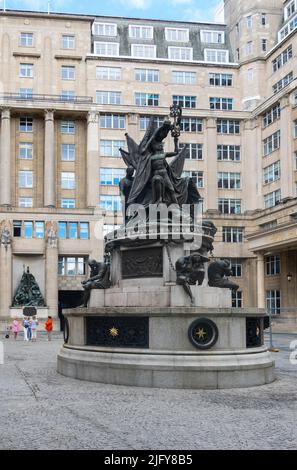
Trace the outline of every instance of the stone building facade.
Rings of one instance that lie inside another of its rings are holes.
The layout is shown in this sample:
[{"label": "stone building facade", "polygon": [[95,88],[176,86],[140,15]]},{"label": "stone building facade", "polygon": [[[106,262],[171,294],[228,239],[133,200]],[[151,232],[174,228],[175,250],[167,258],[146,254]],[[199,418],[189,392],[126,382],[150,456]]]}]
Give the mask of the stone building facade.
[{"label": "stone building facade", "polygon": [[47,304],[47,313],[57,316],[60,307],[78,305],[81,300],[81,282],[87,274],[87,260],[103,256],[103,234],[122,222],[118,183],[126,170],[117,150],[124,145],[125,131],[139,141],[144,133],[151,115],[161,123],[173,101],[183,106],[182,143],[189,145],[190,155],[184,170],[194,178],[204,201],[205,217],[213,219],[218,228],[214,255],[230,258],[240,289],[233,301],[234,307],[267,306],[276,315],[297,317],[296,297],[297,291],[297,198],[297,33],[297,1],[267,0],[236,1],[225,0],[225,24],[178,22],[141,19],[10,11],[0,12],[0,96],[1,118],[0,141],[0,317],[4,318],[17,312],[9,307],[25,266],[29,266],[38,281]]}]

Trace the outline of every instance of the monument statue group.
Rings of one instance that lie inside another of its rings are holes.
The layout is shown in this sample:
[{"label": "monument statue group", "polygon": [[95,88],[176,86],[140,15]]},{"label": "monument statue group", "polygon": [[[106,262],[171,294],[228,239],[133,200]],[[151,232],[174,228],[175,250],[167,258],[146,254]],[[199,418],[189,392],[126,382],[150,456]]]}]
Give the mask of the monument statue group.
[{"label": "monument statue group", "polygon": [[[90,277],[82,283],[85,294],[83,307],[64,312],[66,319],[65,343],[58,356],[58,371],[62,374],[80,379],[124,385],[172,388],[231,388],[265,384],[274,380],[274,364],[264,344],[264,319],[267,312],[254,308],[232,309],[231,293],[237,291],[239,286],[231,280],[232,270],[230,259],[214,258],[214,241],[217,231],[214,223],[202,217],[202,200],[194,180],[183,173],[188,151],[187,147],[180,144],[182,108],[172,105],[169,116],[159,128],[152,118],[139,145],[126,133],[127,150],[121,149],[121,155],[127,167],[126,175],[120,182],[119,187],[123,205],[123,226],[105,236],[105,253],[103,262],[90,261]],[[173,151],[166,151],[169,138],[173,140]]]}]

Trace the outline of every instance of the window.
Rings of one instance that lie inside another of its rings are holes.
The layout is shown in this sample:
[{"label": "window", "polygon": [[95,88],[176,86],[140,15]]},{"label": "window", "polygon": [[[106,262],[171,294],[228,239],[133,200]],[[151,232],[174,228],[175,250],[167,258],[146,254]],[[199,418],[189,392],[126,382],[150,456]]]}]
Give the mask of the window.
[{"label": "window", "polygon": [[203,124],[202,119],[196,118],[182,118],[181,123],[181,131],[184,132],[202,132],[203,130]]},{"label": "window", "polygon": [[268,137],[269,138],[264,139],[263,144],[263,155],[266,156],[270,154],[276,150],[280,148],[281,135],[280,131],[277,131],[277,132]]},{"label": "window", "polygon": [[264,184],[267,184],[271,183],[280,179],[281,168],[280,167],[280,161],[278,161],[274,163],[263,169],[263,180]]},{"label": "window", "polygon": [[153,31],[154,31],[152,26],[140,25],[129,25],[129,37],[135,39],[153,39]]},{"label": "window", "polygon": [[279,81],[274,85],[273,86],[273,90],[274,94],[278,93],[281,90],[290,84],[293,80],[293,72],[291,72],[282,79]]},{"label": "window", "polygon": [[232,145],[218,145],[217,148],[217,157],[218,161],[240,161],[241,159],[241,148],[240,146]]},{"label": "window", "polygon": [[21,142],[19,144],[19,158],[21,159],[32,160],[33,158],[33,143]]},{"label": "window", "polygon": [[135,69],[135,79],[136,81],[145,82],[159,82],[159,70],[145,69]]},{"label": "window", "polygon": [[203,144],[190,143],[184,144],[180,143],[179,145],[179,149],[182,150],[185,146],[188,150],[186,158],[192,160],[202,160],[203,158]]},{"label": "window", "polygon": [[223,227],[223,242],[228,243],[243,243],[244,229],[245,228],[237,227]]},{"label": "window", "polygon": [[138,106],[159,106],[159,96],[158,94],[142,93],[135,93],[135,105]]},{"label": "window", "polygon": [[281,312],[281,292],[278,290],[270,290],[266,292],[266,304],[268,312],[272,314],[280,314]]},{"label": "window", "polygon": [[100,185],[105,186],[105,185],[109,185],[118,186],[120,182],[120,180],[124,177],[126,172],[124,169],[106,168],[101,168],[100,171]]},{"label": "window", "polygon": [[188,42],[189,40],[189,30],[184,28],[165,28],[165,37],[166,41],[175,42]]},{"label": "window", "polygon": [[[147,130],[152,116],[140,116],[140,121],[139,119],[140,126],[140,130]],[[162,116],[155,116],[153,117],[155,126],[159,128],[160,127],[161,127],[164,121],[164,117]]]},{"label": "window", "polygon": [[281,112],[281,110],[280,103],[279,103],[273,107],[266,112],[263,117],[263,127],[265,128],[267,127],[275,121],[280,118]]},{"label": "window", "polygon": [[296,4],[295,0],[292,0],[285,8],[285,18],[286,20],[292,16],[295,13],[296,9]]},{"label": "window", "polygon": [[87,273],[87,258],[81,257],[59,257],[58,262],[58,275],[61,276],[85,276]]},{"label": "window", "polygon": [[19,97],[22,99],[32,99],[33,97],[33,89],[31,88],[20,88],[19,91]]},{"label": "window", "polygon": [[230,259],[231,266],[232,272],[232,276],[235,277],[242,277],[242,264],[240,260],[234,259]]},{"label": "window", "polygon": [[297,120],[295,120],[294,123],[294,138],[297,138]]},{"label": "window", "polygon": [[125,117],[124,115],[106,114],[100,114],[100,124],[101,128],[112,129],[124,129],[125,127]]},{"label": "window", "polygon": [[26,170],[24,171],[19,171],[19,188],[33,188],[33,172],[31,171]]},{"label": "window", "polygon": [[225,214],[241,214],[241,200],[237,199],[229,199],[221,198],[223,199],[219,199],[218,205],[218,209],[220,213]]},{"label": "window", "polygon": [[243,308],[243,292],[241,291],[234,291],[233,289],[232,294],[232,308]]},{"label": "window", "polygon": [[111,67],[97,66],[96,69],[96,78],[100,80],[105,80],[116,81],[121,80],[121,68],[119,67]]},{"label": "window", "polygon": [[62,121],[61,124],[61,133],[64,134],[75,134],[76,127],[75,126],[75,122],[73,121]]},{"label": "window", "polygon": [[23,47],[33,47],[33,33],[21,32],[20,34],[19,41],[19,45]]},{"label": "window", "polygon": [[75,161],[75,145],[73,144],[62,144],[61,147],[61,160],[64,161]]},{"label": "window", "polygon": [[23,234],[25,239],[29,239],[33,238],[33,222],[31,221],[25,221],[23,225]]},{"label": "window", "polygon": [[76,205],[75,203],[75,199],[62,199],[61,202],[61,208],[68,209],[75,209]]},{"label": "window", "polygon": [[25,78],[33,78],[34,74],[34,66],[33,64],[21,63],[20,66],[20,74],[19,72],[20,77]]},{"label": "window", "polygon": [[264,205],[265,209],[268,209],[273,207],[279,204],[281,200],[281,190],[277,190],[277,191],[272,192],[264,196]]},{"label": "window", "polygon": [[240,121],[230,120],[218,119],[217,122],[217,132],[220,134],[240,134]]},{"label": "window", "polygon": [[121,148],[125,148],[126,144],[126,142],[121,140],[101,140],[100,143],[100,152],[101,156],[112,157],[120,157],[120,154],[119,149]]},{"label": "window", "polygon": [[248,41],[246,45],[246,55],[249,55],[253,53],[253,43],[252,41]]},{"label": "window", "polygon": [[75,66],[61,66],[61,78],[64,80],[75,80]]},{"label": "window", "polygon": [[247,72],[247,77],[249,81],[253,81],[254,77],[254,69],[250,68],[252,69],[248,69]]},{"label": "window", "polygon": [[19,128],[20,132],[33,132],[33,118],[25,116],[24,117],[20,117],[20,124]]},{"label": "window", "polygon": [[204,175],[202,171],[184,171],[183,173],[183,177],[185,177],[192,178],[194,182],[198,188],[203,188],[204,186]]},{"label": "window", "polygon": [[291,45],[287,48],[279,55],[272,61],[273,72],[275,72],[284,66],[293,56],[293,52],[292,45]]},{"label": "window", "polygon": [[233,75],[229,74],[215,73],[210,73],[209,76],[209,84],[212,86],[222,86],[229,87],[233,86]]},{"label": "window", "polygon": [[120,105],[121,103],[122,96],[121,92],[117,91],[97,91],[96,94],[96,100],[97,104],[99,104]]},{"label": "window", "polygon": [[136,44],[132,44],[131,47],[131,53],[132,57],[147,58],[155,58],[156,56],[156,46],[154,45]]},{"label": "window", "polygon": [[22,221],[13,221],[13,237],[21,237],[22,235]]},{"label": "window", "polygon": [[216,49],[205,49],[204,52],[204,57],[206,62],[222,63],[226,63],[229,62],[229,52],[228,50]]},{"label": "window", "polygon": [[103,229],[103,235],[106,236],[106,235],[115,231],[119,229],[120,227],[120,225],[116,225],[104,224]]},{"label": "window", "polygon": [[45,226],[43,221],[36,221],[35,224],[35,238],[42,239],[44,238],[44,230]]},{"label": "window", "polygon": [[267,15],[264,13],[262,13],[261,18],[261,22],[262,26],[265,26],[267,23]]},{"label": "window", "polygon": [[196,84],[197,82],[197,76],[196,72],[178,71],[173,71],[172,74],[172,83],[179,84]]},{"label": "window", "polygon": [[294,153],[295,167],[295,171],[297,171],[297,151],[295,152]]},{"label": "window", "polygon": [[89,223],[87,222],[68,222],[60,221],[58,224],[58,235],[59,239],[89,239]]},{"label": "window", "polygon": [[20,197],[19,200],[19,204],[18,204],[20,208],[33,208],[33,198],[29,197]]},{"label": "window", "polygon": [[75,173],[73,172],[62,172],[61,175],[61,189],[66,189],[71,190],[75,189],[76,185],[75,180]]},{"label": "window", "polygon": [[75,36],[73,35],[62,35],[61,48],[64,49],[75,49]]},{"label": "window", "polygon": [[269,276],[276,276],[281,274],[280,265],[280,256],[276,255],[278,256],[270,256],[265,258],[266,271],[266,275]]},{"label": "window", "polygon": [[75,94],[75,92],[71,90],[62,90],[61,95],[61,101],[74,101],[76,97]]},{"label": "window", "polygon": [[119,56],[119,43],[109,42],[110,43],[100,42],[94,42],[94,54],[100,56]]},{"label": "window", "polygon": [[297,28],[297,15],[295,15],[280,31],[278,35],[279,42],[283,40],[286,37],[293,31]]},{"label": "window", "polygon": [[262,231],[265,231],[270,230],[276,227],[277,227],[277,220],[273,220],[273,221],[262,224],[259,226]]},{"label": "window", "polygon": [[[33,239],[31,238],[43,239],[45,234],[45,223],[42,221],[14,221],[13,224],[13,236],[16,237],[22,237],[22,236],[26,239]],[[28,207],[30,206],[25,206]]]},{"label": "window", "polygon": [[189,47],[168,47],[168,58],[172,60],[191,61],[193,60],[193,49]]},{"label": "window", "polygon": [[225,41],[224,32],[222,31],[202,30],[201,31],[201,41],[202,43],[206,43],[223,44]]},{"label": "window", "polygon": [[226,98],[210,97],[209,100],[210,109],[213,110],[233,110],[233,99],[231,98]]},{"label": "window", "polygon": [[100,208],[107,211],[121,211],[122,209],[121,202],[121,198],[120,196],[106,195],[100,195]]},{"label": "window", "polygon": [[218,188],[221,189],[241,189],[241,174],[239,173],[225,172],[219,172],[218,175]]},{"label": "window", "polygon": [[261,43],[262,47],[262,52],[267,52],[268,47],[268,43],[267,39],[262,39]]},{"label": "window", "polygon": [[196,96],[175,95],[174,95],[173,98],[173,104],[176,105],[180,106],[184,108],[196,108]]},{"label": "window", "polygon": [[253,23],[253,21],[252,16],[247,16],[246,19],[247,27],[248,29],[252,29]]},{"label": "window", "polygon": [[113,23],[103,23],[95,22],[93,25],[93,34],[99,36],[104,36],[113,37],[117,36],[117,25]]}]

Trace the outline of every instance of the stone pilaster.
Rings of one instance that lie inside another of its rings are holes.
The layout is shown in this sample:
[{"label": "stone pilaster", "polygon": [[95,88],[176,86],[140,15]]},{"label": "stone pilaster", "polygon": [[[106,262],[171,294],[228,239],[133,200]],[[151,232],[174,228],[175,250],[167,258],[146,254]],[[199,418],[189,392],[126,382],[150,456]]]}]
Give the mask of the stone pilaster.
[{"label": "stone pilaster", "polygon": [[3,107],[1,115],[1,124],[0,147],[0,205],[4,205],[11,206],[11,160],[10,149],[11,145],[10,130],[10,109]]},{"label": "stone pilaster", "polygon": [[207,188],[212,188],[211,191],[207,191],[206,198],[204,206],[204,210],[217,210],[218,208],[217,171],[217,124],[215,118],[208,118],[206,122],[206,141],[204,145],[204,157],[207,162],[207,169],[206,182],[205,184]]},{"label": "stone pilaster", "polygon": [[288,95],[281,98],[281,115],[280,119],[281,141],[280,152],[281,170],[281,193],[282,199],[289,197],[295,197],[295,178],[293,178],[294,172],[293,161],[294,161],[292,157],[293,153],[293,145],[292,147],[293,139],[293,127],[291,124],[292,120],[290,100]]},{"label": "stone pilaster", "polygon": [[54,110],[45,110],[45,135],[44,158],[44,207],[56,207],[56,173],[55,150],[55,143],[54,120]]},{"label": "stone pilaster", "polygon": [[9,317],[10,313],[10,308],[12,301],[12,255],[11,238],[10,225],[4,224],[1,229],[0,238],[0,320],[4,317]]},{"label": "stone pilaster", "polygon": [[99,173],[99,138],[100,140],[99,131],[99,113],[91,110],[88,114],[87,123],[87,179],[86,183],[87,193],[87,207],[91,208],[93,207],[97,207],[99,203],[98,198],[99,200]]},{"label": "stone pilaster", "polygon": [[266,308],[266,304],[265,285],[265,264],[264,255],[262,254],[258,254],[257,257],[257,296],[258,308]]},{"label": "stone pilaster", "polygon": [[54,318],[58,318],[58,247],[57,228],[55,223],[47,223],[46,226],[46,248],[45,281],[45,290],[46,304],[49,309],[49,314]]}]

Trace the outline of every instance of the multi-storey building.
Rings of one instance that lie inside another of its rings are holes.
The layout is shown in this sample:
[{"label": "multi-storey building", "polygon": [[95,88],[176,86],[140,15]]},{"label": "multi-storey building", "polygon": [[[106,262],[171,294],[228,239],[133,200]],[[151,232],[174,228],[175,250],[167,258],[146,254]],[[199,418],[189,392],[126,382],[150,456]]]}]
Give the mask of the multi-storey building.
[{"label": "multi-storey building", "polygon": [[225,24],[179,22],[142,19],[8,11],[0,13],[0,84],[1,125],[0,142],[0,226],[11,233],[11,243],[2,235],[0,257],[0,317],[7,317],[24,266],[29,265],[39,284],[51,314],[57,315],[58,306],[70,306],[81,301],[81,282],[87,274],[87,261],[90,257],[101,258],[103,253],[102,233],[121,223],[121,205],[118,184],[125,172],[125,166],[119,155],[119,147],[125,146],[126,131],[138,141],[142,138],[152,115],[160,124],[173,101],[184,107],[181,142],[190,148],[185,171],[194,178],[204,201],[205,217],[213,219],[218,228],[214,255],[230,258],[240,289],[233,301],[234,307],[267,306],[274,313],[284,316],[295,313],[297,286],[297,65],[297,1],[268,0],[246,1],[225,0]]}]

